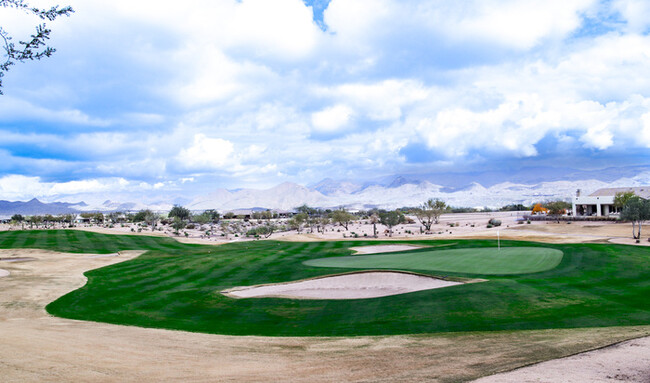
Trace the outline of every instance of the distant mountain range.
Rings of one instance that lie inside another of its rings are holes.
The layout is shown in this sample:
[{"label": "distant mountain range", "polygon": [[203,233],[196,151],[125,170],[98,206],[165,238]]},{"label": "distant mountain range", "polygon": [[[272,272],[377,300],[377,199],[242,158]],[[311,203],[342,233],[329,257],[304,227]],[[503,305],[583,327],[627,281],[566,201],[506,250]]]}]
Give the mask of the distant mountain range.
[{"label": "distant mountain range", "polygon": [[487,187],[477,182],[471,182],[465,185],[453,187],[405,176],[398,176],[382,184],[369,183],[361,184],[327,178],[308,187],[287,182],[266,190],[252,189],[241,189],[235,190],[219,189],[209,194],[198,197],[185,205],[192,210],[216,209],[221,210],[241,209],[254,206],[289,210],[303,204],[315,207],[329,208],[344,207],[351,209],[386,208],[394,208],[419,205],[430,198],[439,198],[445,200],[450,206],[467,207],[486,207],[496,208],[509,204],[521,203],[529,205],[536,202],[555,199],[569,200],[579,188],[586,194],[601,188],[610,187],[650,185],[650,171],[645,171],[631,177],[621,177],[609,182],[594,179],[553,181],[527,184],[510,182],[497,183]]},{"label": "distant mountain range", "polygon": [[17,201],[15,202],[0,200],[0,215],[5,216],[11,216],[15,214],[32,215],[55,214],[69,214],[78,212],[77,208],[84,208],[88,206],[83,202],[75,204],[62,202],[44,203],[35,198],[26,202]]},{"label": "distant mountain range", "polygon": [[[509,204],[521,203],[527,205],[537,202],[556,199],[568,200],[575,195],[576,189],[581,189],[583,193],[590,193],[600,188],[630,186],[650,186],[650,171],[646,170],[629,177],[623,171],[621,177],[608,181],[597,179],[585,179],[548,181],[535,183],[512,182],[490,183],[488,187],[479,182],[473,181],[463,184],[457,182],[452,185],[420,179],[406,175],[400,175],[376,182],[358,183],[327,178],[309,187],[286,182],[269,189],[242,189],[230,190],[219,188],[210,193],[187,200],[183,205],[192,210],[216,209],[222,211],[241,209],[261,208],[290,210],[304,204],[314,207],[327,208],[345,207],[349,209],[394,208],[419,205],[430,198],[439,198],[446,201],[448,205],[459,207],[485,207],[496,208]],[[109,200],[97,205],[89,205],[85,203],[67,203],[63,202],[43,203],[35,199],[27,202],[16,202],[0,201],[0,217],[6,217],[16,213],[28,215],[39,214],[60,214],[87,211],[134,211],[147,208],[157,211],[168,211],[173,205],[172,201],[179,201],[170,198],[168,202],[162,201],[148,204],[144,202],[114,202]]]}]

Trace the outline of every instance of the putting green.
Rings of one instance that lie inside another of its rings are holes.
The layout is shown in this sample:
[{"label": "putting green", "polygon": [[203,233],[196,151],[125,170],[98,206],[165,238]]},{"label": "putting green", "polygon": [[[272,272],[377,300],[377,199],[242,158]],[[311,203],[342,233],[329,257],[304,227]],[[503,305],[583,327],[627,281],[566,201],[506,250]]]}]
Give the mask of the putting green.
[{"label": "putting green", "polygon": [[489,275],[505,275],[534,273],[553,269],[559,265],[563,256],[563,252],[556,249],[536,247],[503,247],[499,249],[486,246],[486,248],[474,248],[443,250],[430,250],[383,254],[351,256],[321,258],[305,261],[304,264],[308,266],[344,268],[424,270]]}]

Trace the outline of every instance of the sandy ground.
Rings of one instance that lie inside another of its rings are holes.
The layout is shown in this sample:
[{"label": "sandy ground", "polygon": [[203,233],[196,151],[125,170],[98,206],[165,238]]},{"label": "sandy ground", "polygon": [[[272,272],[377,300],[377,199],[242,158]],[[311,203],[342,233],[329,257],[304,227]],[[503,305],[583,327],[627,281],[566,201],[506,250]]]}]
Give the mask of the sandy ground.
[{"label": "sandy ground", "polygon": [[357,299],[372,298],[402,294],[418,291],[440,288],[462,284],[458,282],[448,281],[426,276],[402,272],[380,272],[358,272],[278,284],[274,284],[242,287],[237,287],[223,291],[226,295],[239,298],[268,297],[280,297],[306,299]]},{"label": "sandy ground", "polygon": [[5,277],[10,275],[10,272],[6,270],[2,269],[0,269],[0,277]]},{"label": "sandy ground", "polygon": [[[62,319],[49,316],[44,310],[46,304],[85,283],[84,271],[132,258],[138,253],[120,252],[119,256],[95,258],[91,255],[53,253],[40,250],[0,250],[0,257],[28,257],[37,259],[31,262],[0,262],[0,267],[12,274],[0,279],[0,373],[3,382],[49,382],[72,381],[96,382],[189,381],[195,382],[230,381],[264,382],[269,381],[314,382],[348,381],[399,382],[461,382],[535,363],[572,355],[626,340],[650,335],[650,326],[441,334],[413,336],[335,338],[291,338],[235,337],[141,328]],[[631,342],[564,359],[556,360],[513,371],[521,375],[513,381],[529,382],[572,381],[642,381],[650,349],[648,338],[641,338]],[[537,223],[518,225],[510,215],[500,230],[501,238],[562,242],[605,242],[609,240],[631,240],[631,225],[606,223],[575,224]],[[496,230],[469,226],[471,222],[487,221],[488,216],[472,214],[443,219],[468,224],[451,233],[422,236],[395,236],[403,239],[426,238],[496,238]],[[277,236],[290,240],[342,239],[340,231],[326,235],[294,233]],[[583,357],[583,363],[593,367],[578,371],[571,361]],[[562,372],[561,377],[547,375],[552,368]],[[492,381],[509,381],[506,375],[496,375]],[[592,355],[603,354],[603,358],[590,362]],[[591,370],[600,375],[583,375]],[[361,225],[371,230],[372,225]]]},{"label": "sandy ground", "polygon": [[122,326],[57,318],[47,315],[43,307],[57,297],[84,284],[83,271],[132,258],[136,252],[121,252],[119,257],[89,258],[85,255],[52,253],[40,250],[1,250],[0,256],[33,256],[37,261],[2,265],[13,273],[0,281],[0,372],[3,382],[59,382],[63,381],[110,382],[176,381],[181,382],[266,382],[270,381],[309,382],[355,381],[360,382],[452,382],[465,381],[496,372],[512,369],[525,364],[564,356],[631,338],[650,334],[650,326],[634,327],[478,333],[409,336],[336,338],[281,338],[224,336]]},{"label": "sandy ground", "polygon": [[579,383],[588,382],[592,383],[619,382],[650,382],[650,337],[648,337],[624,342],[594,351],[578,354],[573,356],[541,363],[531,366],[479,379],[474,382],[479,383],[525,383],[529,382],[548,383],[562,382],[569,383]]},{"label": "sandy ground", "polygon": [[[497,231],[502,239],[528,240],[553,243],[606,242],[646,246],[650,245],[648,239],[650,230],[644,232],[639,245],[632,238],[632,227],[630,223],[603,222],[571,222],[533,221],[529,224],[522,222],[525,212],[490,212],[486,213],[459,213],[442,215],[439,223],[432,226],[430,234],[420,233],[421,225],[416,221],[410,224],[401,224],[393,228],[392,238],[385,226],[377,224],[378,240],[448,239],[453,238],[472,238],[497,239]],[[250,241],[255,239],[230,235],[226,238],[215,234],[208,239],[200,229],[187,230],[189,237],[173,235],[168,227],[161,231],[144,229],[139,233],[136,225],[117,225],[113,228],[90,226],[76,226],[74,229],[110,234],[149,235],[173,238],[184,243],[217,245],[230,242]],[[301,233],[294,231],[274,233],[269,239],[288,241],[307,241],[342,240],[353,238],[373,240],[373,226],[366,220],[352,222],[347,230],[340,226],[328,225],[322,233],[313,232],[308,228],[304,228]],[[487,228],[487,222],[492,218],[499,219],[502,223],[500,227]],[[15,230],[18,228],[0,224],[0,230]],[[131,231],[132,226],[135,231]]]}]

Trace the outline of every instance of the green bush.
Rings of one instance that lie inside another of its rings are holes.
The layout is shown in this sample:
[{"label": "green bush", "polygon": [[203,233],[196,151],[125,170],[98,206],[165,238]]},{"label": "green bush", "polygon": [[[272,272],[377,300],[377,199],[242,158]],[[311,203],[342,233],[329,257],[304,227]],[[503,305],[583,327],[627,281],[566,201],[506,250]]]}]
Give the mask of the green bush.
[{"label": "green bush", "polygon": [[488,223],[490,225],[497,227],[497,226],[501,226],[502,222],[501,221],[494,218],[491,218]]}]

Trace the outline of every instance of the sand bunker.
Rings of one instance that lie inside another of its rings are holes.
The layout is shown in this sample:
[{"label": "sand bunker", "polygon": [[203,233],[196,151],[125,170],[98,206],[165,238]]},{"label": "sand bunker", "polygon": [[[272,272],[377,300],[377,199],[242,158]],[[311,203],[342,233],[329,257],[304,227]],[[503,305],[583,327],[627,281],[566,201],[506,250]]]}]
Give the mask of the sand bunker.
[{"label": "sand bunker", "polygon": [[350,249],[355,251],[361,254],[371,254],[380,253],[395,252],[413,250],[422,248],[422,246],[408,245],[372,245],[374,246],[351,247]]},{"label": "sand bunker", "polygon": [[7,262],[23,262],[34,261],[38,259],[31,257],[12,257],[10,258],[0,258],[0,261]]},{"label": "sand bunker", "polygon": [[119,253],[113,253],[109,254],[99,254],[87,256],[86,258],[92,259],[99,258],[103,258],[118,257],[119,255]]},{"label": "sand bunker", "polygon": [[390,272],[362,272],[331,276],[279,284],[238,287],[222,291],[226,295],[234,298],[277,297],[305,299],[358,299],[382,297],[463,284],[459,282],[448,281],[421,275],[403,272]]},{"label": "sand bunker", "polygon": [[6,270],[2,269],[0,269],[0,277],[5,277],[10,275],[10,272]]}]

